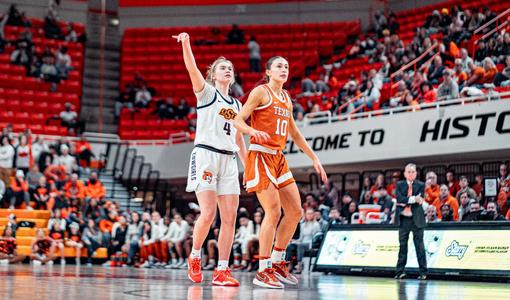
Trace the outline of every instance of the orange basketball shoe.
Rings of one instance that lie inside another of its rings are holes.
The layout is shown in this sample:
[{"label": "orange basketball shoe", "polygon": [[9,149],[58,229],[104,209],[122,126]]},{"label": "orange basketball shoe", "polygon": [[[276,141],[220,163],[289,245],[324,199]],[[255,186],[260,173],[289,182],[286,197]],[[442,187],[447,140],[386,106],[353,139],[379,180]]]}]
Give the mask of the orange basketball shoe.
[{"label": "orange basketball shoe", "polygon": [[275,275],[278,280],[286,284],[297,285],[298,283],[298,279],[292,274],[288,271],[288,265],[289,263],[285,261],[280,261],[282,262],[273,262],[272,265],[275,270]]},{"label": "orange basketball shoe", "polygon": [[269,288],[280,289],[284,288],[284,285],[276,278],[275,273],[275,269],[271,268],[266,268],[265,270],[261,272],[257,272],[255,277],[253,280],[253,284],[254,284],[261,287]]},{"label": "orange basketball shoe", "polygon": [[201,267],[201,259],[199,258],[191,258],[191,256],[187,258],[188,274],[188,278],[195,283],[201,283],[203,279],[203,277]]},{"label": "orange basketball shoe", "polygon": [[236,287],[240,285],[239,281],[238,281],[233,277],[229,268],[225,269],[227,270],[218,270],[216,269],[213,274],[213,278],[212,285],[221,286],[229,286]]}]

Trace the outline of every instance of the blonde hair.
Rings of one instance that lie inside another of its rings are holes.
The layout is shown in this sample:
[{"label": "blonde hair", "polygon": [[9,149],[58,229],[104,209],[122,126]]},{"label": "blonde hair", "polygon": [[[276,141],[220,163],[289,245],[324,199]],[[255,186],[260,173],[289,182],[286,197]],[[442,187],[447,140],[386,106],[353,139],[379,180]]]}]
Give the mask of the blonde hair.
[{"label": "blonde hair", "polygon": [[206,81],[212,85],[215,86],[215,82],[213,78],[212,79],[214,72],[215,72],[218,65],[223,62],[229,63],[232,67],[234,73],[233,76],[232,80],[228,87],[231,87],[235,82],[235,71],[233,63],[229,60],[222,56],[216,59],[207,69],[206,77]]}]

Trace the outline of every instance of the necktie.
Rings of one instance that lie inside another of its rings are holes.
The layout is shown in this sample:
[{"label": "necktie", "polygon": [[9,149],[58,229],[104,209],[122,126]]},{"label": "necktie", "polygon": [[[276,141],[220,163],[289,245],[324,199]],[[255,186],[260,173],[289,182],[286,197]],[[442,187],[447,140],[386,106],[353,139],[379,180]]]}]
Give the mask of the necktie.
[{"label": "necktie", "polygon": [[[410,205],[406,205],[402,213],[402,215],[409,217],[412,216],[412,211]],[[412,188],[412,182],[409,182],[408,185],[408,191],[407,195],[408,197],[412,196],[413,189]]]}]

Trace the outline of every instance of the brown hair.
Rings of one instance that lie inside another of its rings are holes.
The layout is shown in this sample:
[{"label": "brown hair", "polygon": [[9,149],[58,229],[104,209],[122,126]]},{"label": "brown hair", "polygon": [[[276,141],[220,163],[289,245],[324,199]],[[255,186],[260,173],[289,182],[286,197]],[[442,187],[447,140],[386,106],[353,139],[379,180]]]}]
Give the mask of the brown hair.
[{"label": "brown hair", "polygon": [[235,71],[233,63],[229,60],[222,56],[220,57],[219,57],[207,68],[206,79],[207,82],[214,86],[215,84],[214,80],[212,78],[218,64],[223,63],[221,62],[226,62],[231,64],[234,72],[232,81],[229,85],[230,88],[235,82]]},{"label": "brown hair", "polygon": [[[280,56],[272,56],[266,63],[266,70],[270,70],[272,65],[274,61],[280,58],[287,60],[284,57]],[[270,79],[268,75],[266,75],[268,74],[264,75],[264,79],[266,83],[268,83]]]}]

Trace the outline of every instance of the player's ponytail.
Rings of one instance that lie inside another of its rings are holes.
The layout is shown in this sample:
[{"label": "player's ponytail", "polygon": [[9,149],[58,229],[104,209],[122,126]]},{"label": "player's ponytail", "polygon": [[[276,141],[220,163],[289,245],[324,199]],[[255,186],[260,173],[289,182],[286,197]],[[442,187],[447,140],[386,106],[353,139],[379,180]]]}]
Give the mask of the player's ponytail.
[{"label": "player's ponytail", "polygon": [[[209,83],[213,86],[215,86],[214,80],[213,79],[213,75],[219,63],[226,62],[231,64],[235,75],[235,71],[233,63],[229,60],[222,56],[216,59],[207,69],[206,77],[206,81]],[[233,78],[229,86],[230,88],[235,82],[235,76],[233,76]]]}]

